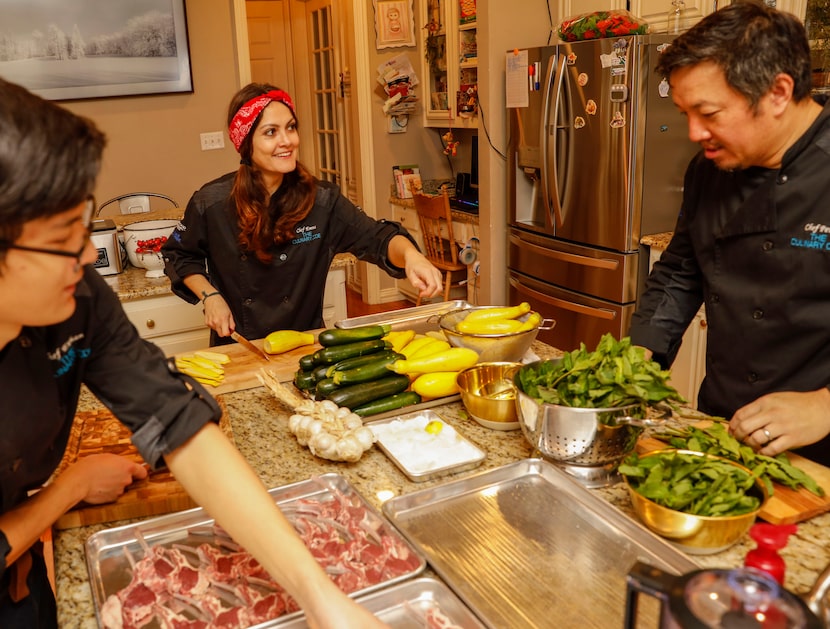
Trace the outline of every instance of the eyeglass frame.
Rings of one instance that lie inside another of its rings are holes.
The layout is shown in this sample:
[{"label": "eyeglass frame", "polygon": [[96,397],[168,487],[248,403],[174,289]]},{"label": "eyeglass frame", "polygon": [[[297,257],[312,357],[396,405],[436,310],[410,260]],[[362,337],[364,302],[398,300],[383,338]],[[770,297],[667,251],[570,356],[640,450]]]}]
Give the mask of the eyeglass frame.
[{"label": "eyeglass frame", "polygon": [[86,207],[82,216],[82,220],[85,228],[85,232],[82,244],[79,250],[75,252],[49,248],[34,247],[12,243],[0,240],[0,251],[16,250],[47,254],[75,259],[77,263],[80,263],[80,259],[89,243],[92,231],[92,222],[95,216],[97,206],[95,198],[92,194],[85,199]]}]

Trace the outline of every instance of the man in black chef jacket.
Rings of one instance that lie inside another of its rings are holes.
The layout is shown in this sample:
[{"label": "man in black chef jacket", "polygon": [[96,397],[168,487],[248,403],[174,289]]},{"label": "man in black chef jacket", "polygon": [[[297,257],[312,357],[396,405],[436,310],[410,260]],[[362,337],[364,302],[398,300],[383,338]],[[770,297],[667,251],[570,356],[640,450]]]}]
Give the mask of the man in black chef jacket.
[{"label": "man in black chef jacket", "polygon": [[117,456],[92,457],[73,465],[42,489],[62,458],[83,383],[133,432],[133,442],[151,467],[166,464],[185,488],[240,544],[253,554],[320,627],[383,627],[376,618],[345,596],[321,569],[281,513],[255,473],[217,426],[221,409],[199,384],[170,369],[160,349],[138,337],[112,290],[90,265],[97,256],[88,235],[95,204],[90,196],[100,167],[105,138],[91,122],[0,78],[0,628],[9,629],[57,628],[56,610],[43,559],[35,550],[40,534],[78,501],[97,503],[115,499],[134,478],[146,475],[142,467]]},{"label": "man in black chef jacket", "polygon": [[811,459],[830,464],[830,274],[830,109],[812,97],[810,51],[804,28],[795,17],[754,1],[735,3],[712,14],[678,37],[661,55],[656,71],[669,78],[672,100],[688,119],[689,137],[703,148],[686,171],[682,207],[672,240],[651,273],[629,330],[633,341],[651,350],[654,357],[666,366],[674,360],[685,330],[703,302],[708,320],[706,374],[699,393],[698,407],[709,414],[730,418],[730,432],[768,456],[795,448]]}]

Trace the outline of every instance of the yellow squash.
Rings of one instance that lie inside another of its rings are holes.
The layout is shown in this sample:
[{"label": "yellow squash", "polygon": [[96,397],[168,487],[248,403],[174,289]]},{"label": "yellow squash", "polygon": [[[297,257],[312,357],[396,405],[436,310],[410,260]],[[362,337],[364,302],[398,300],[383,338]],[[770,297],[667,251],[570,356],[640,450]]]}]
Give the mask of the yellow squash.
[{"label": "yellow squash", "polygon": [[528,317],[518,330],[519,331],[528,331],[534,329],[540,325],[542,321],[542,317],[539,313],[535,312],[531,312]]},{"label": "yellow squash", "polygon": [[445,340],[430,339],[433,341],[425,345],[413,353],[409,358],[419,358],[445,351],[451,348],[451,345]]},{"label": "yellow squash", "polygon": [[457,331],[466,334],[506,334],[518,332],[522,326],[522,322],[517,319],[497,318],[473,320],[471,321],[465,318],[456,325]]},{"label": "yellow squash", "polygon": [[478,354],[473,349],[452,347],[448,350],[424,357],[396,361],[389,367],[395,372],[401,374],[419,374],[443,371],[459,371],[475,365],[478,360]]},{"label": "yellow squash", "polygon": [[393,330],[383,337],[383,339],[391,343],[393,351],[400,353],[403,348],[410,342],[411,342],[417,333],[413,330],[403,330],[395,331]]},{"label": "yellow squash", "polygon": [[439,372],[425,373],[417,377],[412,383],[410,387],[412,391],[416,392],[424,398],[436,398],[449,396],[458,393],[457,379],[458,371],[443,371]]},{"label": "yellow squash", "polygon": [[499,307],[485,308],[477,310],[473,310],[465,317],[464,321],[471,321],[491,319],[514,319],[530,312],[531,308],[529,302],[523,302],[518,305],[510,307]]},{"label": "yellow squash", "polygon": [[291,330],[281,330],[270,333],[266,336],[263,342],[263,350],[269,354],[281,354],[303,346],[314,344],[314,335],[310,333]]},{"label": "yellow squash", "polygon": [[404,346],[399,353],[403,354],[407,359],[412,357],[415,353],[430,343],[437,342],[435,339],[424,335],[416,335],[414,339]]}]

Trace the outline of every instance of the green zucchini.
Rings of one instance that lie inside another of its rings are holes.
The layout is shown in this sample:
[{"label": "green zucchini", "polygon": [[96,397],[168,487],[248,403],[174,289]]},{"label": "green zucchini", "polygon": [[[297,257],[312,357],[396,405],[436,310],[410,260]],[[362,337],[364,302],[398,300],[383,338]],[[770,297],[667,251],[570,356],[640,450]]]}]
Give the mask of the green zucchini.
[{"label": "green zucchini", "polygon": [[422,400],[421,396],[413,391],[403,391],[403,392],[395,394],[375,400],[353,409],[354,413],[361,417],[366,417],[399,409],[408,406],[419,404]]},{"label": "green zucchini", "polygon": [[406,359],[403,355],[392,351],[391,354],[377,358],[375,361],[345,370],[335,371],[332,377],[335,383],[339,385],[348,385],[366,382],[373,381],[393,373],[387,366],[398,360]]},{"label": "green zucchini", "polygon": [[337,328],[327,329],[319,333],[318,338],[319,344],[325,347],[332,347],[362,341],[380,339],[391,331],[391,326],[388,324],[375,324],[346,329],[341,329]]},{"label": "green zucchini", "polygon": [[338,384],[331,378],[323,378],[316,382],[315,391],[317,399],[325,398],[339,388]]},{"label": "green zucchini", "polygon": [[300,357],[299,362],[299,368],[302,370],[307,372],[313,370],[315,366],[314,361],[314,354],[312,353]]},{"label": "green zucchini", "polygon": [[295,374],[293,382],[296,387],[301,390],[314,390],[316,385],[316,380],[313,373],[301,370],[300,368]]},{"label": "green zucchini", "polygon": [[399,393],[407,389],[409,385],[409,378],[404,375],[394,374],[374,381],[341,387],[326,397],[341,407],[346,407],[350,409],[357,408],[377,399]]},{"label": "green zucchini", "polygon": [[311,371],[314,377],[316,382],[318,382],[323,379],[327,377],[327,365],[318,365]]},{"label": "green zucchini", "polygon": [[360,341],[332,347],[325,347],[315,352],[314,357],[315,364],[320,365],[332,365],[348,358],[356,357],[391,348],[391,344],[381,339],[373,339],[375,340]]},{"label": "green zucchini", "polygon": [[343,371],[369,364],[385,356],[397,354],[394,350],[389,349],[387,350],[381,350],[366,355],[345,359],[329,366],[327,372],[327,377],[332,377],[336,371]]}]

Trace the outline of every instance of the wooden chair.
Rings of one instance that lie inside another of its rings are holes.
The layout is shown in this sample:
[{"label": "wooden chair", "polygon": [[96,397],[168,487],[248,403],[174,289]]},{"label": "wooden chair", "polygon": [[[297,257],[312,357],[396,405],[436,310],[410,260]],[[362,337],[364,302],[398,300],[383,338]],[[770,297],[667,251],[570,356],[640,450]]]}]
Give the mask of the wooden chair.
[{"label": "wooden chair", "polygon": [[[458,246],[453,235],[451,210],[447,191],[443,187],[439,195],[426,195],[412,184],[413,201],[418,216],[423,238],[424,254],[435,267],[444,272],[443,284],[444,288],[443,301],[449,301],[450,292],[453,287],[459,287],[465,285],[467,266],[458,260]],[[452,274],[464,271],[464,278],[453,283]],[[421,305],[420,295],[415,305]]]}]

